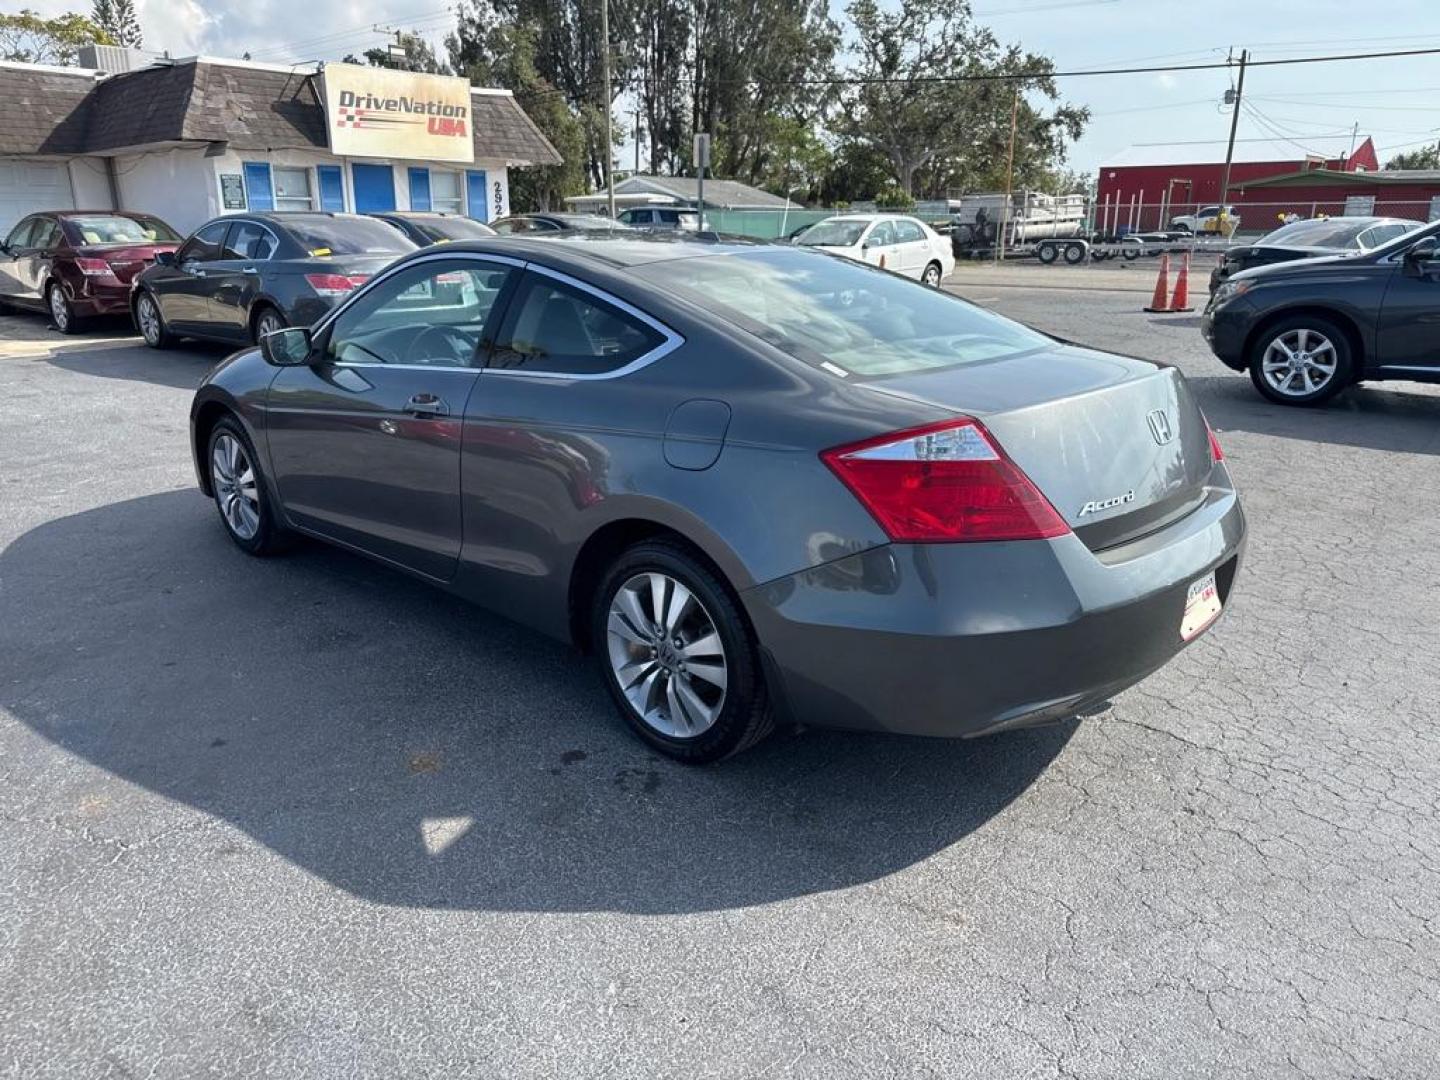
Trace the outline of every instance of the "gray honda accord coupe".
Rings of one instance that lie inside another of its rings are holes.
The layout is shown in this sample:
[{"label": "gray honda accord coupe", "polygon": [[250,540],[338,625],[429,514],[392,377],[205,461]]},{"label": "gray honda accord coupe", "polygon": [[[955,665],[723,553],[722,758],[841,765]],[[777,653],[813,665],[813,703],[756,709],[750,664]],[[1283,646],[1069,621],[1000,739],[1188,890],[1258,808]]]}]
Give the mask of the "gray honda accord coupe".
[{"label": "gray honda accord coupe", "polygon": [[1075,716],[1153,672],[1213,624],[1228,601],[1245,535],[1244,516],[1219,448],[1184,378],[1174,367],[1067,345],[946,294],[871,267],[801,248],[659,234],[473,240],[407,255],[376,276],[310,329],[285,329],[220,363],[196,392],[190,417],[197,478],[242,550],[267,556],[301,533],[365,554],[591,652],[620,713],[648,744],[684,762],[710,762],[750,746],[779,723],[965,737]]}]

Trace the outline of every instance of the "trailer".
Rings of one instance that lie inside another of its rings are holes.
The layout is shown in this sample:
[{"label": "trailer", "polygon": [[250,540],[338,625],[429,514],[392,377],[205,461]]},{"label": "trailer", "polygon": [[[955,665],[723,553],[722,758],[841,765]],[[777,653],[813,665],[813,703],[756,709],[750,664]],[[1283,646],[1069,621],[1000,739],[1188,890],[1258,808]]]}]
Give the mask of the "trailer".
[{"label": "trailer", "polygon": [[1086,197],[1082,194],[1058,196],[1029,191],[1011,193],[975,193],[947,200],[946,206],[951,226],[952,245],[958,257],[983,257],[981,253],[993,253],[997,247],[1029,249],[1042,240],[1059,240],[1085,237],[1086,231]]}]

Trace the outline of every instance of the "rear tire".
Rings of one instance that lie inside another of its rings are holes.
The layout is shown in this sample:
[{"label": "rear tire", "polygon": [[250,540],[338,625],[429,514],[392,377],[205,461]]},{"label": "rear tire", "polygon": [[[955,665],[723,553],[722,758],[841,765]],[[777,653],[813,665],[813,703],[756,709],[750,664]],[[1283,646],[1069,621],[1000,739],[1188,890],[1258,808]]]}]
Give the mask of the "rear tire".
[{"label": "rear tire", "polygon": [[1047,244],[1041,244],[1037,250],[1037,258],[1042,264],[1049,265],[1054,263],[1057,259],[1059,252],[1055,245],[1046,243]]},{"label": "rear tire", "polygon": [[1072,242],[1064,247],[1064,261],[1070,265],[1078,265],[1084,261],[1086,253],[1086,249],[1083,244]]},{"label": "rear tire", "polygon": [[252,323],[252,339],[257,346],[265,335],[287,328],[288,323],[282,314],[275,308],[267,304],[261,307],[254,317]]},{"label": "rear tire", "polygon": [[1348,335],[1335,323],[1318,316],[1298,315],[1281,320],[1258,337],[1251,350],[1249,370],[1253,385],[1265,397],[1275,403],[1298,406],[1312,406],[1324,403],[1357,381],[1356,362]]},{"label": "rear tire", "polygon": [[47,286],[46,299],[52,325],[62,334],[70,335],[80,332],[79,318],[75,314],[73,306],[66,295],[60,282],[54,280]]},{"label": "rear tire", "polygon": [[149,291],[142,291],[136,301],[135,308],[135,322],[147,346],[157,349],[167,349],[175,339],[166,326],[157,301]]},{"label": "rear tire", "polygon": [[941,265],[938,261],[932,261],[925,268],[922,274],[922,283],[932,288],[939,288],[943,275],[943,269]]},{"label": "rear tire", "polygon": [[730,587],[685,545],[664,539],[641,542],[623,552],[609,568],[595,593],[591,615],[591,637],[606,687],[626,722],[651,747],[684,764],[702,764],[717,761],[753,746],[770,732],[774,724],[754,633]]}]

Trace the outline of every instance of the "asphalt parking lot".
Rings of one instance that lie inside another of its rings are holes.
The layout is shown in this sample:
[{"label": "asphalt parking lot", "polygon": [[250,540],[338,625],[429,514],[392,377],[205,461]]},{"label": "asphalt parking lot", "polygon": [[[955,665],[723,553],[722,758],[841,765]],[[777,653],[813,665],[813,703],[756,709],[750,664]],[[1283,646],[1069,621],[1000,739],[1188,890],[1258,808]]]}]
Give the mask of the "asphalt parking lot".
[{"label": "asphalt parking lot", "polygon": [[1251,541],[1226,619],[1177,661],[1084,721],[962,744],[809,732],[779,737],[718,768],[691,770],[654,757],[622,729],[591,670],[568,650],[359,559],[315,545],[267,562],[240,555],[194,487],[186,433],[190,390],[223,349],[146,350],[120,328],[64,340],[28,317],[0,317],[0,1072],[10,1077],[1191,1077],[1433,1077],[1440,1040],[1440,597],[1440,392],[1407,384],[1357,390],[1321,412],[1272,407],[1206,353],[1193,315],[1147,316],[1137,293],[1037,288],[966,273],[956,291],[1074,341],[1176,362],[1193,378],[1246,499]]}]

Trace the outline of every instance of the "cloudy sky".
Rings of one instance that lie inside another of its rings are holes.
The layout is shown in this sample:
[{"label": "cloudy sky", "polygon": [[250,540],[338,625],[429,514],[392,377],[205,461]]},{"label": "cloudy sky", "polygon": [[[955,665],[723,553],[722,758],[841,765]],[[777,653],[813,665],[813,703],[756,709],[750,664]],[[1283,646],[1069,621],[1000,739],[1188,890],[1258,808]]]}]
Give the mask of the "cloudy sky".
[{"label": "cloudy sky", "polygon": [[[1053,57],[1060,69],[1200,63],[1225,57],[1228,47],[1249,47],[1255,59],[1440,47],[1440,0],[1214,0],[1200,4],[1170,0],[972,0],[976,15],[1005,39]],[[383,42],[374,25],[414,30],[438,44],[454,21],[450,6],[416,0],[187,0],[137,0],[147,47],[166,49],[173,55],[208,54],[235,57],[248,50],[257,61],[290,62],[334,58]],[[1283,137],[1303,144],[1306,136],[1347,133],[1358,123],[1361,135],[1371,134],[1382,153],[1440,140],[1440,56],[1250,69],[1245,92],[1253,111],[1241,114],[1240,137]],[[1061,86],[1067,100],[1091,106],[1095,120],[1070,156],[1075,167],[1091,171],[1108,156],[1133,143],[1225,138],[1229,113],[1218,105],[1231,77],[1219,70],[1065,79]],[[50,13],[88,7],[62,0],[27,0],[26,4]],[[831,0],[838,16],[844,2]]]}]

